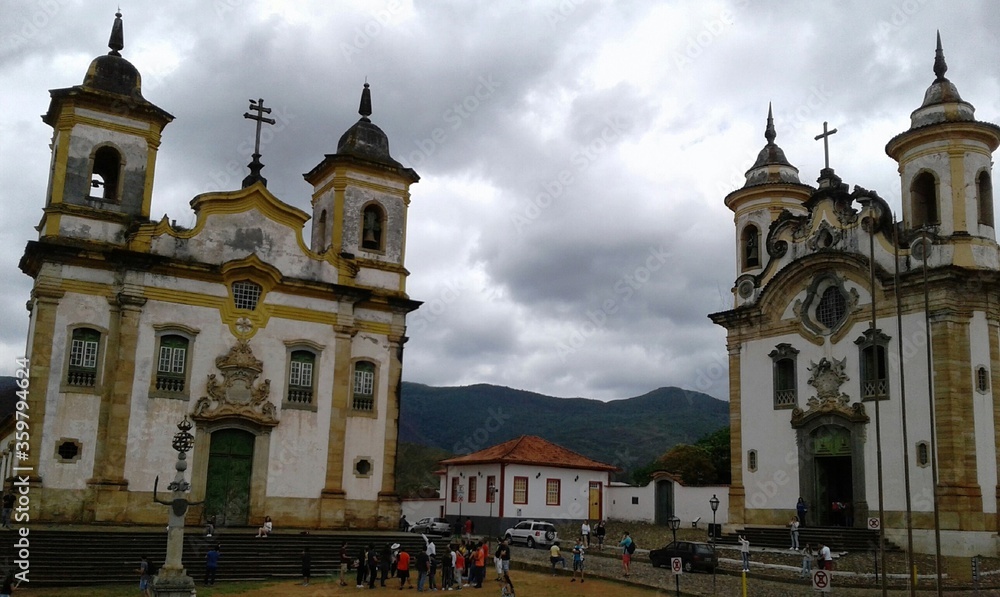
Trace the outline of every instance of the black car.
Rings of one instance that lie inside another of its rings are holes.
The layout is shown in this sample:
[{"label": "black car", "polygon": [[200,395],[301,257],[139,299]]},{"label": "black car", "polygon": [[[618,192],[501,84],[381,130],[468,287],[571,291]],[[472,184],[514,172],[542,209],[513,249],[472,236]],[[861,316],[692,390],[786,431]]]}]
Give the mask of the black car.
[{"label": "black car", "polygon": [[717,559],[710,544],[686,541],[675,541],[662,548],[650,551],[649,555],[651,564],[655,567],[671,567],[671,559],[677,557],[682,558],[684,572],[691,572],[695,570],[703,570],[710,573],[717,565]]}]

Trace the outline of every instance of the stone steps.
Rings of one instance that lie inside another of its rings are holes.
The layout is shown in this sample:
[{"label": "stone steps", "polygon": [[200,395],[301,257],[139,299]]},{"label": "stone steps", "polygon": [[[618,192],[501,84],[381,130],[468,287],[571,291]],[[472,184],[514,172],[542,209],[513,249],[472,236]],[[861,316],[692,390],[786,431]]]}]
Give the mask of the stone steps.
[{"label": "stone steps", "polygon": [[[800,546],[810,543],[814,545],[822,541],[835,552],[862,552],[875,550],[878,543],[878,533],[872,530],[844,527],[801,527],[799,533]],[[789,529],[785,527],[765,527],[749,526],[739,533],[745,535],[752,547],[763,547],[787,550],[790,545],[790,536]],[[727,533],[718,540],[718,544],[738,545],[738,533]],[[900,551],[899,547],[886,540],[885,545],[886,551]]]}]

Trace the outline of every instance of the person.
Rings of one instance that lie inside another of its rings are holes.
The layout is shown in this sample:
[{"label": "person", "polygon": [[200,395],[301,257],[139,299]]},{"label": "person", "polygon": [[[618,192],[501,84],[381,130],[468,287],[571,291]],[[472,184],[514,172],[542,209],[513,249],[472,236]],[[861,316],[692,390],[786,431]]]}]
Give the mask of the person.
[{"label": "person", "polygon": [[339,582],[340,586],[346,586],[346,582],[345,578],[349,569],[350,561],[347,548],[347,540],[341,542],[341,545],[339,555]]},{"label": "person", "polygon": [[749,572],[750,541],[743,535],[739,535],[738,538],[740,544],[740,548],[743,568],[743,572]]},{"label": "person", "polygon": [[465,534],[465,538],[467,541],[471,541],[473,530],[473,522],[470,516],[467,520],[466,518],[464,530]]},{"label": "person", "polygon": [[496,552],[495,550],[493,559],[496,573],[496,578],[497,582],[502,582],[503,576],[503,572],[501,560],[500,556],[503,545],[503,540],[499,540],[497,545]]},{"label": "person", "polygon": [[309,586],[309,583],[311,575],[311,559],[310,548],[306,545],[301,554],[301,568],[303,579],[302,586]]},{"label": "person", "polygon": [[416,567],[418,575],[417,588],[417,592],[423,592],[426,583],[428,570],[429,570],[429,559],[425,549],[417,552],[416,559]]},{"label": "person", "polygon": [[555,541],[550,547],[550,558],[552,573],[553,577],[556,573],[556,565],[560,562],[564,570],[566,566],[565,558],[561,554],[560,546],[558,541]]},{"label": "person", "polygon": [[7,490],[2,497],[2,510],[0,514],[0,518],[2,518],[2,524],[3,528],[10,529],[12,528],[10,524],[11,516],[15,502],[15,496],[11,490]]},{"label": "person", "polygon": [[356,569],[356,588],[361,589],[365,584],[367,576],[367,551],[364,545],[360,545],[359,548],[358,555],[354,562]]},{"label": "person", "polygon": [[515,591],[514,586],[507,572],[504,573],[501,595],[501,597],[515,597]]},{"label": "person", "polygon": [[470,575],[470,584],[475,588],[482,588],[482,583],[485,576],[485,565],[489,552],[488,542],[480,542],[476,544],[473,553],[473,558],[474,566],[473,571]]},{"label": "person", "polygon": [[374,545],[370,543],[367,547],[368,558],[366,563],[368,579],[368,589],[374,589],[379,567],[379,559],[378,552],[374,549]]},{"label": "person", "polygon": [[798,516],[793,516],[788,525],[790,529],[791,545],[790,550],[798,551],[800,547],[799,544],[799,527],[800,525]]},{"label": "person", "polygon": [[216,515],[211,515],[206,519],[205,530],[205,534],[206,538],[211,538],[215,534]]},{"label": "person", "polygon": [[581,532],[586,548],[589,548],[591,544],[591,529],[589,520],[585,520],[581,527]]},{"label": "person", "polygon": [[507,577],[510,567],[511,549],[505,536],[500,542],[500,546],[497,548],[500,555],[500,566],[502,574],[502,577]]},{"label": "person", "polygon": [[399,589],[402,590],[405,585],[412,589],[412,583],[409,572],[410,556],[404,547],[398,547],[399,551],[396,557],[396,569],[400,584]]},{"label": "person", "polygon": [[598,550],[603,550],[603,547],[606,534],[605,521],[601,520],[598,524],[594,530],[594,534],[597,540],[598,544]]},{"label": "person", "polygon": [[584,553],[585,549],[583,536],[578,538],[578,539],[572,550],[573,556],[573,577],[571,582],[575,582],[577,573],[579,570],[580,578],[580,582],[584,583]]},{"label": "person", "polygon": [[399,520],[399,530],[403,532],[407,532],[409,530],[410,524],[407,520],[404,513]]},{"label": "person", "polygon": [[13,593],[14,582],[15,578],[14,573],[11,569],[6,575],[0,587],[0,597],[11,597]]},{"label": "person", "polygon": [[218,567],[218,563],[220,558],[221,546],[220,544],[216,544],[206,553],[206,568],[204,584],[209,586],[214,585]]},{"label": "person", "polygon": [[622,569],[625,577],[630,577],[630,568],[631,556],[635,549],[635,545],[628,531],[626,531],[623,536],[621,541],[619,542],[619,546],[623,548],[622,557]]},{"label": "person", "polygon": [[138,571],[140,578],[139,586],[140,592],[143,597],[152,597],[152,590],[150,572],[150,564],[147,556],[143,555],[140,558],[140,563]]},{"label": "person", "polygon": [[820,569],[827,570],[832,570],[832,554],[830,548],[821,542],[819,545],[818,566]]},{"label": "person", "polygon": [[429,590],[433,591],[437,590],[436,581],[435,577],[437,572],[438,558],[435,544],[425,536],[424,537],[426,544],[426,552],[429,562],[428,576],[429,584]]},{"label": "person", "polygon": [[454,556],[454,580],[460,590],[463,585],[463,577],[465,566],[465,559],[460,547],[456,545],[453,552]]},{"label": "person", "polygon": [[379,559],[380,579],[380,587],[386,587],[386,581],[390,574],[391,569],[394,573],[395,563],[395,549],[398,549],[398,543],[392,546],[388,543],[385,543]]},{"label": "person", "polygon": [[811,573],[813,556],[813,549],[811,543],[806,543],[805,547],[802,550],[802,567],[799,575],[804,578],[810,577]]},{"label": "person", "polygon": [[799,497],[796,506],[796,510],[800,525],[804,526],[806,523],[806,516],[808,509],[807,505],[805,501],[802,497]]},{"label": "person", "polygon": [[262,537],[266,538],[273,530],[273,524],[270,516],[265,516],[263,524],[258,530],[258,534],[255,536],[259,538]]}]

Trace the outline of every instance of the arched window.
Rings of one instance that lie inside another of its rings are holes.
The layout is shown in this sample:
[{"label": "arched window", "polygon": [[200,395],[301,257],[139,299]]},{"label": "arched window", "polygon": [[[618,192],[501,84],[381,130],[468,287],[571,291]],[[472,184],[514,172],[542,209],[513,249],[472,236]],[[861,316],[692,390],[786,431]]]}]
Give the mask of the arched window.
[{"label": "arched window", "polygon": [[824,292],[816,308],[816,320],[828,329],[833,330],[842,322],[846,315],[847,311],[847,300],[842,290],[837,286],[829,286]]},{"label": "arched window", "polygon": [[94,153],[90,192],[91,197],[108,201],[118,201],[118,190],[121,168],[121,156],[117,150],[109,146],[102,146]]},{"label": "arched window", "polygon": [[855,344],[859,347],[860,369],[861,400],[888,400],[890,388],[888,365],[888,348],[890,337],[884,334],[878,329],[866,329],[862,336],[855,340]]},{"label": "arched window", "polygon": [[384,213],[379,206],[372,204],[365,207],[362,214],[362,248],[372,250],[379,251],[384,250],[384,226],[385,218]]},{"label": "arched window", "polygon": [[287,401],[291,404],[306,405],[313,403],[314,373],[316,356],[313,352],[305,350],[295,350],[290,353]]},{"label": "arched window", "polygon": [[754,268],[760,266],[760,245],[759,233],[757,227],[752,225],[747,225],[743,230],[741,237],[741,243],[743,263],[743,268]]},{"label": "arched window", "polygon": [[318,220],[316,235],[315,251],[322,252],[327,248],[327,214],[326,210],[323,210]]},{"label": "arched window", "polygon": [[910,196],[912,212],[912,227],[917,228],[928,225],[936,225],[940,224],[939,206],[937,192],[937,182],[934,176],[928,172],[922,172],[913,179],[910,188]]},{"label": "arched window", "polygon": [[773,404],[775,409],[794,408],[797,404],[796,362],[799,351],[787,343],[781,343],[769,354],[773,363]]},{"label": "arched window", "polygon": [[989,172],[983,171],[977,177],[978,220],[979,224],[993,227],[994,223],[993,202],[991,178]]},{"label": "arched window", "polygon": [[185,384],[187,373],[187,358],[189,346],[188,339],[178,335],[163,335],[160,339],[155,385],[155,389],[164,392],[184,392]]},{"label": "arched window", "polygon": [[87,387],[94,387],[97,383],[98,374],[99,352],[101,334],[96,330],[88,328],[78,328],[73,330],[70,348],[70,356],[66,381],[68,386]]},{"label": "arched window", "polygon": [[354,367],[354,378],[352,400],[352,409],[360,411],[374,411],[374,395],[375,365],[367,361],[358,361]]},{"label": "arched window", "polygon": [[757,450],[750,449],[747,453],[747,468],[749,472],[756,472],[758,468],[758,455]]}]

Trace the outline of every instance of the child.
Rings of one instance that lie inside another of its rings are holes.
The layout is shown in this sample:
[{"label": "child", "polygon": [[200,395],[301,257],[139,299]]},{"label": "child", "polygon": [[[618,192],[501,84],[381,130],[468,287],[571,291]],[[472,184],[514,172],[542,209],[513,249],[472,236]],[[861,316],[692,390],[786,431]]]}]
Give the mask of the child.
[{"label": "child", "polygon": [[510,578],[508,573],[505,572],[503,578],[503,582],[502,586],[501,597],[515,597],[515,593],[514,586]]},{"label": "child", "polygon": [[804,578],[811,577],[811,573],[813,554],[813,550],[810,543],[806,543],[805,548],[801,551],[802,557],[802,567],[799,575]]},{"label": "child", "polygon": [[463,585],[463,576],[465,568],[465,559],[461,550],[457,550],[453,552],[455,555],[455,571],[454,573],[458,588],[461,589]]}]

